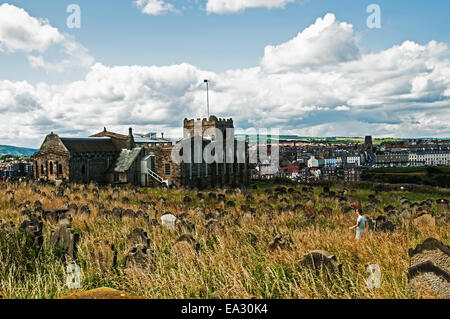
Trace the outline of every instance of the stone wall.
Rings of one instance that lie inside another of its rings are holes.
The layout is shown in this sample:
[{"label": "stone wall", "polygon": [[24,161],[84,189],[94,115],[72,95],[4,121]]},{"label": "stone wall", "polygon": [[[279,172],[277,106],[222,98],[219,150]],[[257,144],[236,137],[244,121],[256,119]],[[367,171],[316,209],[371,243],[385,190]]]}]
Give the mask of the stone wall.
[{"label": "stone wall", "polygon": [[34,156],[34,178],[46,181],[54,182],[57,180],[69,180],[70,171],[69,168],[69,153],[57,135],[52,133],[52,134],[47,135],[39,151]]},{"label": "stone wall", "polygon": [[74,154],[70,159],[70,181],[78,183],[88,183],[91,181],[102,183],[106,182],[106,177],[105,175],[106,171],[115,160],[118,155],[111,153],[88,153],[86,154]]},{"label": "stone wall", "polygon": [[[188,136],[184,136],[185,138],[194,136],[194,131],[196,126],[201,127],[201,136],[205,136],[205,132],[207,129],[214,128],[221,130],[224,139],[226,136],[226,128],[234,128],[233,119],[219,119],[214,116],[210,116],[209,119],[204,118],[195,120],[193,119],[190,120],[186,119],[184,121],[184,129],[188,130],[190,135]],[[214,136],[210,136],[214,139],[217,138]]]}]

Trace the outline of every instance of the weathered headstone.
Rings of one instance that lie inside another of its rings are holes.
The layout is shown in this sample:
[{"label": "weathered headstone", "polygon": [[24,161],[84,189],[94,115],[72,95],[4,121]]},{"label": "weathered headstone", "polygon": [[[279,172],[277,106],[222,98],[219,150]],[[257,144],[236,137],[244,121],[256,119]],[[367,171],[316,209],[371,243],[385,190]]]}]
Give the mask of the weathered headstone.
[{"label": "weathered headstone", "polygon": [[90,267],[92,268],[109,269],[117,267],[117,257],[118,253],[114,245],[105,240],[96,239],[93,246],[88,249],[90,257],[88,261]]},{"label": "weathered headstone", "polygon": [[62,221],[55,230],[51,232],[50,239],[50,245],[54,246],[58,246],[63,249],[66,259],[69,258],[74,261],[77,259],[77,251],[78,247],[77,247],[79,240],[79,234],[75,232],[67,222]]},{"label": "weathered headstone", "polygon": [[118,218],[120,219],[122,216],[122,208],[118,207],[114,207],[111,212],[113,217]]},{"label": "weathered headstone", "polygon": [[413,222],[416,227],[421,228],[434,228],[436,225],[436,221],[435,217],[430,214],[423,214],[415,218]]},{"label": "weathered headstone", "polygon": [[138,244],[129,251],[125,257],[124,262],[124,269],[128,269],[152,270],[154,263],[154,252],[146,246],[141,244]]},{"label": "weathered headstone", "polygon": [[437,201],[436,199],[437,206],[437,210],[440,212],[448,212],[449,210],[449,201],[445,199],[438,199]]},{"label": "weathered headstone", "polygon": [[273,252],[277,250],[291,250],[294,244],[292,238],[289,236],[277,235],[269,246],[269,251]]},{"label": "weathered headstone", "polygon": [[114,189],[111,196],[111,199],[116,201],[117,200],[119,199],[119,191],[118,189]]},{"label": "weathered headstone", "polygon": [[29,236],[30,236],[31,241],[31,245],[39,248],[42,247],[43,241],[43,223],[41,217],[37,215],[33,214],[29,216],[27,220],[23,221],[21,225],[20,224],[20,229],[24,231]]},{"label": "weathered headstone", "polygon": [[147,233],[144,229],[140,228],[136,228],[131,231],[131,232],[127,237],[127,238],[133,245],[140,244],[147,246],[147,247],[150,246],[150,240]]},{"label": "weathered headstone", "polygon": [[167,213],[162,216],[161,217],[161,224],[166,227],[170,229],[174,229],[178,220],[173,214]]},{"label": "weathered headstone", "polygon": [[342,272],[342,264],[338,263],[336,257],[326,251],[320,250],[315,250],[309,252],[303,256],[303,258],[300,262],[300,267],[311,267],[317,271],[326,270],[330,274],[338,274]]},{"label": "weathered headstone", "polygon": [[432,293],[437,297],[444,298],[450,298],[450,247],[438,240],[433,238],[428,238],[421,244],[417,245],[415,249],[410,248],[408,253],[410,257],[410,266],[408,270],[408,288],[417,291],[423,291],[425,290]]},{"label": "weathered headstone", "polygon": [[378,231],[391,232],[395,231],[395,227],[396,228],[392,221],[389,220],[386,216],[382,215],[380,216],[378,216],[375,222],[375,230]]},{"label": "weathered headstone", "polygon": [[86,216],[86,217],[90,216],[91,212],[89,206],[87,205],[83,205],[80,209],[80,214]]}]

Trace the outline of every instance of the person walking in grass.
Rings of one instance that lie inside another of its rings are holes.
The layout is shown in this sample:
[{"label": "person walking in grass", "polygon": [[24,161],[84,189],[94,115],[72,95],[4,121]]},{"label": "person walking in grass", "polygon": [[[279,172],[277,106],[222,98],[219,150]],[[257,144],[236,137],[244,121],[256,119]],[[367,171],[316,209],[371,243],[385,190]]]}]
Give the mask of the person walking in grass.
[{"label": "person walking in grass", "polygon": [[355,226],[349,227],[349,229],[353,229],[356,228],[356,237],[354,237],[358,240],[362,237],[364,233],[365,223],[366,220],[364,215],[363,214],[362,209],[358,208],[356,210],[357,216],[357,222]]}]

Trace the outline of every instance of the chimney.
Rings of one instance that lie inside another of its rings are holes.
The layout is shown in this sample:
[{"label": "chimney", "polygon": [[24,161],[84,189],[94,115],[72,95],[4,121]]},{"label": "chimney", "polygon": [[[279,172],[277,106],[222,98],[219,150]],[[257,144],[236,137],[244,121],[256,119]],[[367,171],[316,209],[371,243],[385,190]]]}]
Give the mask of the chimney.
[{"label": "chimney", "polygon": [[161,138],[164,139],[164,134],[165,133],[161,132]]},{"label": "chimney", "polygon": [[132,132],[132,128],[130,126],[129,131],[129,136],[133,136]]}]

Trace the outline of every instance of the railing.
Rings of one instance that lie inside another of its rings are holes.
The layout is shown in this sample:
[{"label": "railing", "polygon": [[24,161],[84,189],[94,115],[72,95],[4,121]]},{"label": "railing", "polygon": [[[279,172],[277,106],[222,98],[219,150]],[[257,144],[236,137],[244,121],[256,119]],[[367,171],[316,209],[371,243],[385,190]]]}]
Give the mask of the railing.
[{"label": "railing", "polygon": [[160,183],[165,184],[167,185],[165,186],[169,186],[169,180],[165,180],[160,176],[156,173],[150,169],[148,169],[148,175],[149,175]]}]

